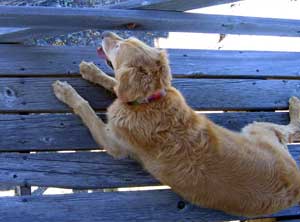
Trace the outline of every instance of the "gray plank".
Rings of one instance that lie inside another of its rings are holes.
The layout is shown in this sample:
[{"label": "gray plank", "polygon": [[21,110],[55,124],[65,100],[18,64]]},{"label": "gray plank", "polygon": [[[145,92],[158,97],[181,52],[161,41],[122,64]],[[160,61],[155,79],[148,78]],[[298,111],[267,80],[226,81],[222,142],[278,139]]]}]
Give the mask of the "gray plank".
[{"label": "gray plank", "polygon": [[21,34],[26,33],[32,29],[28,28],[10,28],[0,27],[0,42],[3,43],[12,43],[16,42],[14,38],[16,36],[23,35]]},{"label": "gray plank", "polygon": [[[295,78],[300,76],[300,52],[294,52],[236,51],[204,50],[194,50],[168,49],[172,73],[174,77],[206,77],[227,76],[244,78],[248,77],[257,78]],[[112,71],[107,66],[104,61],[99,59],[97,55],[95,47],[33,47],[18,45],[5,45],[0,45],[0,50],[5,56],[0,56],[0,76],[27,76],[64,75],[70,74],[74,75],[78,75],[79,70],[78,65],[82,60],[93,61],[101,67],[108,74],[112,75]]]},{"label": "gray plank", "polygon": [[14,150],[18,151],[35,150],[60,150],[97,149],[98,147],[90,135],[89,132],[78,117],[74,115],[62,114],[42,114],[38,115],[0,115],[0,127],[1,131],[0,138],[0,151],[10,151]]},{"label": "gray plank", "polygon": [[102,110],[107,108],[111,103],[115,97],[111,93],[102,88],[87,82],[87,81],[77,78],[5,78],[0,78],[0,112],[13,111],[27,111],[25,112],[38,111],[47,112],[70,111],[70,109],[63,104],[58,101],[55,96],[53,92],[52,83],[57,79],[66,80],[72,84],[80,93],[83,97],[90,101],[90,104],[96,109]]},{"label": "gray plank", "polygon": [[[173,79],[173,85],[181,91],[187,102],[190,106],[197,110],[264,110],[287,109],[288,105],[288,101],[291,96],[296,96],[300,97],[300,80],[267,80],[209,79],[182,79]],[[61,78],[55,77],[53,78],[0,78],[0,112],[58,112],[71,111],[69,107],[57,100],[53,92],[51,84],[57,79],[64,81],[68,81],[85,99],[89,101],[92,107],[97,110],[104,110],[110,105],[115,97],[109,92],[80,78]]]},{"label": "gray plank", "polygon": [[103,152],[78,152],[76,153],[51,153],[29,154],[18,154],[14,153],[6,154],[0,154],[0,183],[12,185],[52,187],[83,189],[96,189],[105,188],[128,187],[136,186],[157,185],[160,183],[142,169],[142,167],[132,160],[116,160]]},{"label": "gray plank", "polygon": [[120,30],[124,29],[145,30],[170,31],[198,32],[209,33],[260,35],[291,36],[300,37],[300,20],[280,19],[234,16],[218,15],[201,14],[147,10],[128,10],[112,9],[108,10],[83,8],[85,9],[71,8],[32,7],[9,7],[0,6],[0,26],[15,27],[26,27],[63,29],[68,28],[88,29],[92,28],[103,29],[115,29]]},{"label": "gray plank", "polygon": [[72,29],[72,28],[56,30],[44,28],[30,29],[32,28],[18,28],[20,29],[15,29],[15,31],[6,33],[0,33],[0,42],[3,43],[10,43],[21,42],[27,39],[32,38],[43,38],[49,36],[56,36],[74,32],[79,31],[81,30],[76,29]]},{"label": "gray plank", "polygon": [[[219,4],[223,4],[227,3],[236,2],[237,0],[201,0],[203,1],[195,0],[190,1],[180,0],[157,0],[145,1],[135,0],[131,0],[117,4],[109,5],[103,8],[114,9],[143,9],[160,10],[179,11],[183,11],[192,9],[197,8],[210,6]],[[2,34],[0,29],[0,42],[21,42],[29,38],[41,38],[45,37],[50,36],[60,35],[72,32],[72,30],[61,30],[49,29],[37,28],[15,29],[13,33],[11,29],[9,33]]]},{"label": "gray plank", "polygon": [[[75,30],[69,29],[61,29],[61,30],[42,28],[33,28],[27,27],[29,28],[0,28],[0,42],[4,43],[21,42],[27,39],[32,38],[43,38],[48,36],[52,36],[61,35],[69,33],[76,31],[81,31],[76,29]],[[131,1],[131,5],[127,4],[125,8],[121,3],[120,7],[124,9],[135,8],[136,6],[137,10],[140,6],[140,5],[135,3],[137,3],[136,1],[133,5]],[[115,5],[108,5],[107,8],[118,8],[116,3]],[[149,4],[146,5],[149,6]]]},{"label": "gray plank", "polygon": [[[45,222],[50,221],[82,222],[99,221],[199,221],[203,222],[222,221],[245,219],[244,217],[231,216],[215,210],[200,208],[184,202],[177,195],[170,191],[166,190],[160,191],[117,192],[101,193],[81,193],[69,195],[34,196],[22,197],[9,197],[0,199],[0,209],[1,219],[8,222],[23,221],[21,222],[41,221]],[[299,206],[296,206],[266,217],[278,217],[294,215],[299,215],[300,210]],[[179,203],[184,206],[183,210],[178,208]]]},{"label": "gray plank", "polygon": [[[0,154],[0,184],[19,185],[27,187],[31,186],[54,187],[78,189],[93,189],[110,188],[160,185],[160,183],[145,171],[135,161],[127,159],[121,160],[116,160],[103,152],[79,152],[75,153],[50,153],[28,154],[11,153],[7,154]],[[289,148],[293,157],[299,165],[300,146],[291,145]]]},{"label": "gray plank", "polygon": [[25,30],[28,28],[12,28],[0,27],[0,37],[3,35],[16,32]]},{"label": "gray plank", "polygon": [[[75,31],[79,30],[64,30],[66,29],[61,30],[37,28],[31,28],[0,28],[0,42],[6,43],[17,42],[21,42],[29,38],[41,38],[49,36],[61,35]],[[170,10],[171,9],[177,11],[182,11],[194,8],[200,7],[199,1],[188,1],[188,2],[180,0],[181,1],[166,1],[162,0],[146,1],[143,2],[134,0],[125,2],[127,4],[121,3],[112,5],[108,5],[107,8],[132,9],[143,9],[144,6],[146,9],[150,7],[153,9],[165,10]],[[222,2],[225,0],[217,0],[217,2]],[[204,3],[206,6],[207,2],[202,2],[201,6]],[[169,9],[165,5],[163,9],[162,7],[165,3]]]},{"label": "gray plank", "polygon": [[211,6],[222,4],[225,4],[238,1],[239,0],[188,0],[190,1],[182,0],[149,0],[145,1],[137,0],[130,0],[128,1],[123,2],[116,4],[107,6],[107,8],[114,9],[137,9],[154,10],[158,10],[179,11],[184,11],[194,9]]},{"label": "gray plank", "polygon": [[27,33],[32,31],[32,29],[28,28],[6,28],[0,27],[0,42],[3,43],[12,43],[17,42],[18,37],[20,36],[27,35]]},{"label": "gray plank", "polygon": [[[39,151],[46,150],[79,150],[98,149],[98,147],[92,138],[89,132],[78,117],[72,114],[50,114],[28,115],[2,115],[0,117],[0,151],[26,151],[35,150]],[[243,113],[234,112],[230,113],[209,114],[208,117],[212,119],[214,122],[232,130],[238,131],[246,125],[255,121],[264,122],[271,122],[279,124],[288,124],[289,118],[288,113],[262,112],[255,112]],[[98,115],[104,120],[104,115]]]},{"label": "gray plank", "polygon": [[[0,45],[0,49],[4,56],[0,56],[0,64],[2,68],[0,71],[0,75],[19,75],[17,76],[26,75],[45,75],[74,74],[79,74],[79,63],[84,59],[88,61],[92,61],[92,59],[96,63],[101,60],[97,56],[96,52],[96,48],[86,47],[56,47],[52,46],[48,47],[38,47],[26,46],[14,44],[4,44]],[[105,71],[108,71],[107,65],[106,67],[102,61],[101,66]]]}]

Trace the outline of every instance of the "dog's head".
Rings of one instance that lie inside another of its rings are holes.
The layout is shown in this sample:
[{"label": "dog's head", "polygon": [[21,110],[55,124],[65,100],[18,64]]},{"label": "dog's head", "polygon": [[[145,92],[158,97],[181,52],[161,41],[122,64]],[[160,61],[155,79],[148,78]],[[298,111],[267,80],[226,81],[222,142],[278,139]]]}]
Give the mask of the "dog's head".
[{"label": "dog's head", "polygon": [[140,98],[145,98],[151,95],[155,92],[162,89],[170,87],[171,83],[171,75],[166,52],[149,46],[135,38],[124,39],[111,32],[104,32],[102,35],[102,48],[98,48],[98,54],[106,58],[108,64],[114,69],[117,82],[115,89],[118,98],[125,102],[133,101]]}]

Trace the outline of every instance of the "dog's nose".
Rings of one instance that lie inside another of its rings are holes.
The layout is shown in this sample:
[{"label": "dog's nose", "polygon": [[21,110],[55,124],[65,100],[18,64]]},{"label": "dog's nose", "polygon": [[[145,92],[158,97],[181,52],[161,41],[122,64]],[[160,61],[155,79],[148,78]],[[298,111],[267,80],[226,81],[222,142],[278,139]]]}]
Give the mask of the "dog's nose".
[{"label": "dog's nose", "polygon": [[108,31],[104,31],[103,33],[102,31],[101,38],[104,39],[105,37],[109,37],[113,36],[113,33]]}]

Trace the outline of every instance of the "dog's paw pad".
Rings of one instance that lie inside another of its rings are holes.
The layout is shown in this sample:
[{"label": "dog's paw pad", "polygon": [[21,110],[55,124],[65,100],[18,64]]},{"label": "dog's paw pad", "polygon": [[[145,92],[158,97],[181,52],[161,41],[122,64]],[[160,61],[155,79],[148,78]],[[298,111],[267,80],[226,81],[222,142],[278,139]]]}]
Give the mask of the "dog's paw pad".
[{"label": "dog's paw pad", "polygon": [[98,67],[92,62],[88,62],[82,61],[79,66],[80,70],[80,74],[81,73],[83,77],[87,77],[92,74],[96,71],[97,73]]},{"label": "dog's paw pad", "polygon": [[54,92],[54,93],[59,100],[66,103],[69,96],[75,91],[71,85],[64,81],[56,81],[52,84]]}]

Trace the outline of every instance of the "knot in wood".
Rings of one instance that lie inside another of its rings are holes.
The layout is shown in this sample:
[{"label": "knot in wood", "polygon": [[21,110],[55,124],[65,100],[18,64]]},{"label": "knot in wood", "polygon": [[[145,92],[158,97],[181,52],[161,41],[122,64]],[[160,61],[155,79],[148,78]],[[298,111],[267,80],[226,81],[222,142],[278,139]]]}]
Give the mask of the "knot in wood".
[{"label": "knot in wood", "polygon": [[15,97],[15,93],[14,90],[10,89],[12,88],[6,87],[4,89],[4,93],[5,97],[10,97],[8,98]]},{"label": "knot in wood", "polygon": [[138,25],[135,23],[129,23],[125,25],[127,27],[125,28],[131,29],[135,29]]},{"label": "knot in wood", "polygon": [[53,138],[49,137],[42,137],[41,140],[42,141],[48,144],[51,144],[53,140]]},{"label": "knot in wood", "polygon": [[177,207],[179,210],[183,210],[184,209],[186,205],[184,201],[178,201],[177,206]]}]

